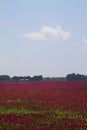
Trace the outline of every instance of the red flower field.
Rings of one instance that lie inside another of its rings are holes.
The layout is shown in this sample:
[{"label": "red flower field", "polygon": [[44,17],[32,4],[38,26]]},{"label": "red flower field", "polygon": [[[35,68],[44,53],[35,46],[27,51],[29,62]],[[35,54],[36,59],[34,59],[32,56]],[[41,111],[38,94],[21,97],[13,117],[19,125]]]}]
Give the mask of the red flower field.
[{"label": "red flower field", "polygon": [[87,130],[87,81],[38,81],[36,82],[0,82],[0,130]]}]

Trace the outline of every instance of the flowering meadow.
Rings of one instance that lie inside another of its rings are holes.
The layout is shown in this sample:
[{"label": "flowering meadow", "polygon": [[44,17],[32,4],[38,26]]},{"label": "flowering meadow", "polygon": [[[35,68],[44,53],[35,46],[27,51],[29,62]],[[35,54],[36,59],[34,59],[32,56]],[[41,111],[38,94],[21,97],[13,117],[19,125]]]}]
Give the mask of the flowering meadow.
[{"label": "flowering meadow", "polygon": [[0,82],[0,130],[87,130],[87,81],[35,81],[33,82]]}]

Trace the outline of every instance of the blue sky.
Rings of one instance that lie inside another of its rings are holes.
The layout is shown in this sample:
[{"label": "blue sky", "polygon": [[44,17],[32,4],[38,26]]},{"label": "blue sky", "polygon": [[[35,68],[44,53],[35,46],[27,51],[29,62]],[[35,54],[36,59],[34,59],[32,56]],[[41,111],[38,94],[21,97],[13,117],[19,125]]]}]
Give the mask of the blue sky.
[{"label": "blue sky", "polygon": [[52,76],[50,77],[57,76],[66,76],[66,74],[74,72],[76,73],[87,74],[87,12],[87,0],[70,0],[72,1],[66,0],[42,0],[44,1],[38,0],[13,0],[15,1],[9,0],[3,0],[5,1],[0,1],[0,74],[7,74],[12,76],[15,75],[30,75],[30,76],[42,74],[44,76]]}]

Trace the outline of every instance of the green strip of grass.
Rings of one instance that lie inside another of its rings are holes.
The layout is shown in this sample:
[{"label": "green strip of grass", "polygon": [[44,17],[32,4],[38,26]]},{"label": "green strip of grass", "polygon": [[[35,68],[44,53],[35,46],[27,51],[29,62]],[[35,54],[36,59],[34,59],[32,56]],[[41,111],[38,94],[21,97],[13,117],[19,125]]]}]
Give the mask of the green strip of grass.
[{"label": "green strip of grass", "polygon": [[17,114],[33,114],[31,113],[38,114],[46,114],[47,112],[48,116],[50,116],[51,119],[55,119],[60,118],[61,119],[62,118],[77,119],[83,121],[85,121],[87,124],[87,114],[86,112],[84,116],[82,113],[81,113],[68,110],[62,110],[56,109],[58,110],[53,110],[49,109],[51,110],[45,110],[47,109],[42,110],[38,111],[40,110],[35,110],[31,109],[30,111],[30,109],[26,109],[22,107],[20,108],[6,108],[2,106],[0,106],[0,113],[3,114],[8,114],[12,113]]}]

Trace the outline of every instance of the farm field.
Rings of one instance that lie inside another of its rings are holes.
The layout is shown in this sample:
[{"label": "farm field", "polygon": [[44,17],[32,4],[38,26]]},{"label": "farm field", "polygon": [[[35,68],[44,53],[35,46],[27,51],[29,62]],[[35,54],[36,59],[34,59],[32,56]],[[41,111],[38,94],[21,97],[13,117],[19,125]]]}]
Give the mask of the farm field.
[{"label": "farm field", "polygon": [[35,81],[33,82],[0,82],[0,130],[87,130],[87,81]]}]

